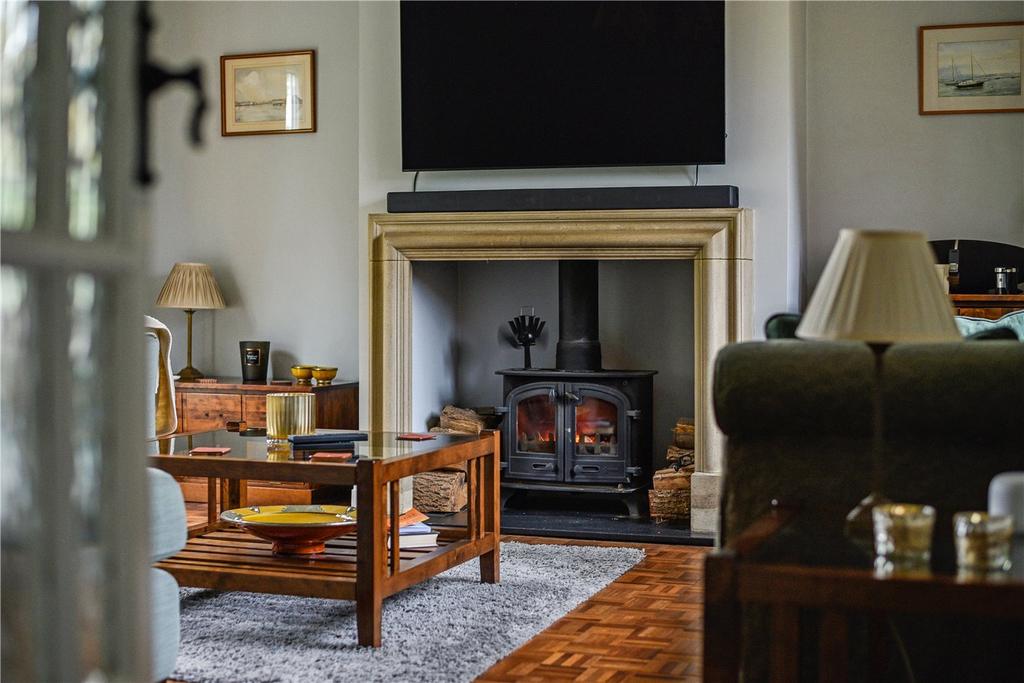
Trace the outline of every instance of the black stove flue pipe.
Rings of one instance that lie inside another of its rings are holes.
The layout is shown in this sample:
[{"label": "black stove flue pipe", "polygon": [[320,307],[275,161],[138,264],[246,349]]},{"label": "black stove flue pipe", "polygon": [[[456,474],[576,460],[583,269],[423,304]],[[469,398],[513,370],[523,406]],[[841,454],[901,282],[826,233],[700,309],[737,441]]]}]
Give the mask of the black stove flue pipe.
[{"label": "black stove flue pipe", "polygon": [[594,371],[602,369],[599,333],[598,261],[586,260],[564,260],[559,262],[559,338],[556,349],[556,368],[560,370],[579,371]]}]

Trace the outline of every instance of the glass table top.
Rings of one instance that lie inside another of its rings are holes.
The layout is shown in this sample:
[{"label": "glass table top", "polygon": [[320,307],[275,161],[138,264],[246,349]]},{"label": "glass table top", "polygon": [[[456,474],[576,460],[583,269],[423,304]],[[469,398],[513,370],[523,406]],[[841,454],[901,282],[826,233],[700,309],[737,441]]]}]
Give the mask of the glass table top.
[{"label": "glass table top", "polygon": [[[435,438],[422,441],[398,440],[399,432],[359,432],[355,430],[340,430],[318,429],[317,434],[338,433],[368,433],[368,440],[355,442],[347,451],[321,447],[313,447],[309,450],[294,449],[290,444],[282,446],[268,446],[265,434],[247,436],[243,433],[221,430],[173,435],[165,438],[149,439],[149,454],[153,456],[178,457],[210,457],[250,461],[299,462],[310,461],[315,452],[349,452],[354,454],[350,460],[331,463],[349,467],[358,459],[386,459],[415,454],[429,453],[454,444],[476,440],[477,436],[467,435],[435,434]],[[231,449],[226,454],[194,454],[193,448],[218,447]]]}]

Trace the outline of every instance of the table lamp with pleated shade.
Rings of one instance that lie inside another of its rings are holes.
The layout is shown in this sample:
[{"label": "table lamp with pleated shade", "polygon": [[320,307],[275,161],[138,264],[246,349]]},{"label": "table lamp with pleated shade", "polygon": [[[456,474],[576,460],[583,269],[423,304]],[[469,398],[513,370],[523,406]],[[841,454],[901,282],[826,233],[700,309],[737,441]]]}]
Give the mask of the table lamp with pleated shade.
[{"label": "table lamp with pleated shade", "polygon": [[825,340],[854,340],[885,345],[897,342],[928,342],[955,341],[961,338],[955,323],[951,304],[936,276],[933,253],[922,234],[913,232],[842,230],[798,328],[797,335],[802,338]]},{"label": "table lamp with pleated shade", "polygon": [[922,234],[913,232],[842,230],[796,332],[798,337],[819,340],[848,340],[865,342],[874,353],[872,491],[847,515],[846,528],[850,540],[872,553],[872,507],[887,501],[882,492],[881,471],[884,454],[884,434],[881,381],[884,351],[892,344],[898,342],[941,342],[962,340],[953,317],[952,305],[935,273],[933,253]]},{"label": "table lamp with pleated shade", "polygon": [[185,311],[187,318],[187,365],[178,373],[182,381],[192,381],[205,375],[192,366],[192,316],[197,309],[221,309],[226,306],[210,265],[198,263],[175,263],[158,296],[156,303],[157,307],[179,308]]}]

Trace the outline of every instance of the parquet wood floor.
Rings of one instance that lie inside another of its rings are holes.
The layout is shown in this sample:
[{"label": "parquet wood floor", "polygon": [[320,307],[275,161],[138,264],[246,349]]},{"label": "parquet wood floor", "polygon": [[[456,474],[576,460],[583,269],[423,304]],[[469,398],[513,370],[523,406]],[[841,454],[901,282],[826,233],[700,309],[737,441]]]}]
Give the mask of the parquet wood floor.
[{"label": "parquet wood floor", "polygon": [[477,683],[506,683],[514,681],[567,681],[590,682],[647,681],[700,681],[701,675],[703,560],[708,548],[680,546],[572,541],[555,541],[530,537],[504,537],[508,540],[527,542],[625,546],[642,547],[647,553],[645,559],[604,589],[499,662],[477,679]]},{"label": "parquet wood floor", "polygon": [[[503,659],[477,679],[477,683],[495,683],[557,681],[593,682],[648,681],[701,681],[703,560],[708,548],[681,546],[569,540],[506,535],[505,540],[541,543],[639,547],[646,551],[646,558],[605,588]],[[189,522],[205,522],[205,506],[189,504]]]}]

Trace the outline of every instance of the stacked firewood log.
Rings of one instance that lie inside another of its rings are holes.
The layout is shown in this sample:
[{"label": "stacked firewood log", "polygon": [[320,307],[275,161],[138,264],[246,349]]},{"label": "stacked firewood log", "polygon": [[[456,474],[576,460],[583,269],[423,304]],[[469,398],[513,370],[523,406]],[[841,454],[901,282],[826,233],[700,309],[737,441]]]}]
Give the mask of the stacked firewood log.
[{"label": "stacked firewood log", "polygon": [[[465,462],[449,467],[416,475],[414,479],[413,499],[415,508],[427,512],[455,512],[463,509],[468,502]],[[449,405],[442,408],[439,425],[429,430],[435,433],[478,434],[487,426],[484,418],[472,410]]]},{"label": "stacked firewood log", "polygon": [[680,418],[673,430],[673,443],[667,449],[666,457],[669,467],[656,471],[653,477],[653,487],[649,492],[649,498],[651,515],[657,522],[687,520],[690,516],[690,482],[695,466],[694,435],[694,420],[689,418]]}]

